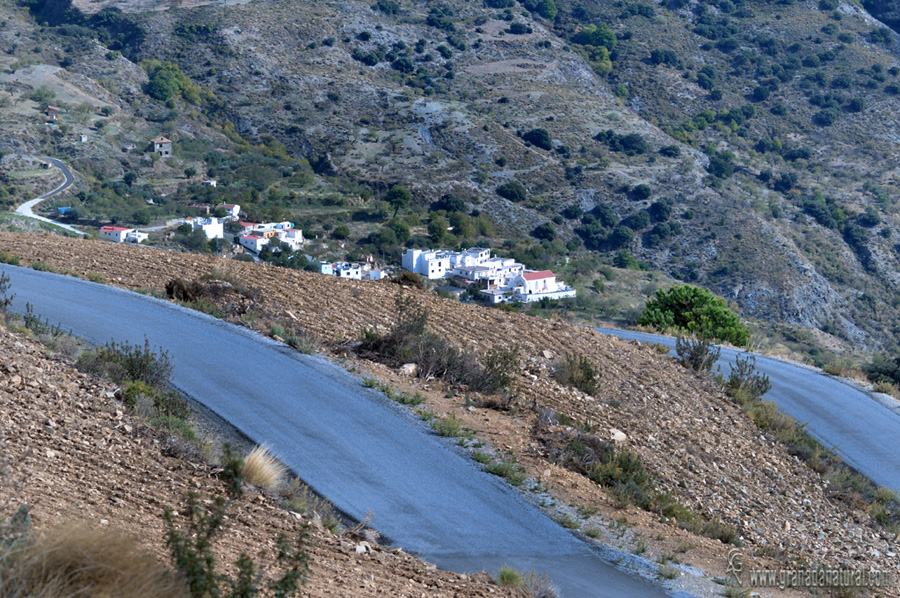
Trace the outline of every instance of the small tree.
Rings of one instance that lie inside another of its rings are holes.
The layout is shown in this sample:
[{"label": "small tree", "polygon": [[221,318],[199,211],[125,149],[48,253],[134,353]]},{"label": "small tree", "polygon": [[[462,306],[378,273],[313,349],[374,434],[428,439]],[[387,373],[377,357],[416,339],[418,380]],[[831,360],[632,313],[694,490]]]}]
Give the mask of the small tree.
[{"label": "small tree", "polygon": [[189,179],[194,177],[197,173],[197,169],[193,166],[189,166],[184,169],[184,171],[185,177]]},{"label": "small tree", "polygon": [[410,191],[401,185],[394,185],[388,192],[385,197],[385,201],[394,209],[393,217],[396,217],[400,209],[408,207],[412,199]]},{"label": "small tree", "polygon": [[123,181],[130,187],[136,182],[138,177],[136,173],[131,171],[125,173],[123,177]]}]

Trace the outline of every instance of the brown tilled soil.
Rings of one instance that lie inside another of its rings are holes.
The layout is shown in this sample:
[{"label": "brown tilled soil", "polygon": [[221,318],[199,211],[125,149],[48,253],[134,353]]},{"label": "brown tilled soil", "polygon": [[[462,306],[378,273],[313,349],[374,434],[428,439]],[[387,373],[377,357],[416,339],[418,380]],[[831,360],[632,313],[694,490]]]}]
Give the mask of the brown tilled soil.
[{"label": "brown tilled soil", "polygon": [[[554,513],[570,513],[584,529],[592,528],[610,545],[639,553],[645,545],[648,557],[673,557],[705,571],[711,577],[723,576],[729,545],[680,530],[674,523],[632,507],[622,508],[591,480],[553,464],[546,439],[573,433],[569,427],[553,423],[538,426],[540,414],[561,413],[578,424],[590,423],[598,437],[608,440],[616,429],[628,437],[620,444],[638,454],[661,489],[675,494],[683,504],[710,520],[734,526],[742,538],[747,567],[822,566],[900,570],[894,536],[876,528],[867,514],[835,499],[827,481],[784,450],[782,445],[761,431],[708,380],[691,373],[647,346],[619,341],[584,327],[450,301],[384,281],[355,281],[201,256],[56,237],[0,233],[0,248],[21,257],[23,266],[38,260],[83,277],[90,273],[103,275],[109,283],[125,288],[162,290],[171,278],[193,280],[215,268],[262,292],[260,302],[235,318],[265,333],[273,321],[321,336],[325,351],[403,391],[425,393],[429,410],[442,417],[452,412],[498,453],[510,452],[555,500]],[[518,396],[513,410],[507,412],[465,405],[464,390],[405,376],[382,365],[360,360],[344,349],[366,326],[385,332],[396,318],[395,297],[409,294],[429,307],[431,328],[460,346],[483,355],[491,347],[519,347],[521,369],[515,383]],[[565,353],[585,355],[602,373],[599,390],[593,397],[558,384],[549,375]]]},{"label": "brown tilled soil", "polygon": [[[93,528],[123,531],[135,537],[162,562],[166,562],[162,512],[182,508],[186,491],[198,492],[205,501],[225,492],[214,468],[177,450],[165,431],[136,422],[113,396],[114,386],[47,358],[44,345],[0,327],[0,422],[5,479],[0,489],[0,516],[7,518],[22,504],[28,504],[37,533],[52,533],[54,528],[83,522]],[[488,574],[465,576],[442,571],[407,554],[346,537],[336,537],[313,521],[312,534],[307,546],[311,559],[311,572],[304,596],[397,596],[412,597],[514,596],[522,594],[494,585]],[[278,508],[276,498],[251,489],[229,509],[229,517],[216,542],[216,552],[222,563],[233,563],[242,550],[262,564],[272,566],[275,539],[282,533],[293,538],[302,523],[298,516]],[[365,546],[365,552],[357,553],[357,546]]]}]

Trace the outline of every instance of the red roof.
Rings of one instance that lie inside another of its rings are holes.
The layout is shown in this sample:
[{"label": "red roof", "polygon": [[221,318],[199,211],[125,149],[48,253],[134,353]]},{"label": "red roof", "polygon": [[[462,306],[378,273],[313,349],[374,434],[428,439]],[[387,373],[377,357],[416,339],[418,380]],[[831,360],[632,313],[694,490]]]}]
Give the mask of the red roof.
[{"label": "red roof", "polygon": [[248,222],[244,221],[240,221],[239,224],[243,227],[248,227],[257,226],[259,223]]},{"label": "red roof", "polygon": [[171,140],[161,135],[151,140],[152,142],[161,144],[164,143],[171,143]]},{"label": "red roof", "polygon": [[266,238],[264,237],[254,236],[250,236],[247,235],[239,237],[243,239],[256,240],[263,240]]},{"label": "red roof", "polygon": [[100,231],[109,232],[119,232],[130,231],[131,229],[126,227],[112,226],[102,226]]},{"label": "red roof", "polygon": [[555,277],[555,276],[552,272],[548,270],[543,270],[545,271],[527,272],[522,275],[525,280],[530,281],[538,280]]},{"label": "red roof", "polygon": [[227,209],[231,209],[238,206],[235,205],[237,204],[227,204],[221,203],[216,206],[217,207],[223,207]]}]

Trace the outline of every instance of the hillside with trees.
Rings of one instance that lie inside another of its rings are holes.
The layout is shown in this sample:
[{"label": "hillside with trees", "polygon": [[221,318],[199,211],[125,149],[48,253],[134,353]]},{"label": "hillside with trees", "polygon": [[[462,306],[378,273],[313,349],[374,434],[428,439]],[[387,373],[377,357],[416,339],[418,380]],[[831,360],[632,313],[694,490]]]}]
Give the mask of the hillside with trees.
[{"label": "hillside with trees", "polygon": [[[313,238],[332,240],[347,253],[396,260],[405,246],[486,244],[531,266],[569,273],[583,289],[592,289],[602,266],[635,267],[710,289],[737,305],[765,337],[778,336],[805,350],[813,345],[874,350],[894,347],[900,308],[893,291],[898,281],[896,141],[900,78],[895,7],[876,0],[864,3],[882,22],[851,1],[713,0],[582,2],[575,0],[457,2],[255,2],[142,12],[86,2],[79,10],[63,3],[26,0],[0,35],[13,49],[3,59],[8,71],[47,63],[98,88],[116,113],[95,120],[100,142],[113,148],[159,131],[178,136],[175,159],[156,162],[75,147],[62,135],[19,135],[11,147],[72,155],[74,166],[91,181],[73,205],[81,221],[140,223],[177,213],[183,203],[240,202],[251,218],[293,219]],[[633,317],[602,302],[602,294],[577,309],[633,322]],[[40,86],[17,90],[7,72],[6,93],[41,104]],[[220,179],[216,188],[199,186],[201,176]]]}]

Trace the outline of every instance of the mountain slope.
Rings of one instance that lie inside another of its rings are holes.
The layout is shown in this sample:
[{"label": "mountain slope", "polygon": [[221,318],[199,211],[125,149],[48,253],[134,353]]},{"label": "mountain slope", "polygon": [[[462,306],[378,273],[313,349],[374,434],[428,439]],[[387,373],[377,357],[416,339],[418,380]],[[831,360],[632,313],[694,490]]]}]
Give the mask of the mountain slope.
[{"label": "mountain slope", "polygon": [[[90,14],[77,19],[130,60],[172,61],[198,88],[164,100],[147,98],[139,70],[103,69],[97,53],[69,52],[70,70],[117,83],[124,108],[151,120],[174,109],[184,138],[197,134],[196,123],[224,123],[254,145],[276,138],[294,158],[305,158],[321,179],[379,197],[395,182],[411,187],[418,207],[453,193],[493,221],[501,238],[523,237],[541,223],[551,222],[555,239],[529,249],[536,265],[560,267],[564,256],[591,250],[628,264],[628,251],[657,270],[712,288],[761,321],[820,329],[845,345],[876,349],[894,346],[893,333],[900,316],[891,291],[898,281],[895,161],[900,84],[896,37],[865,12],[849,3],[696,1],[592,3],[555,1],[556,15],[534,3],[493,0],[484,4],[448,2],[259,2],[122,14],[91,3],[77,5]],[[397,254],[397,242],[388,237],[358,239],[362,251]],[[272,200],[288,215],[310,197],[305,190]],[[525,201],[509,201],[495,191],[512,180],[524,185]],[[192,155],[200,168],[214,166],[200,149]],[[60,31],[74,18],[63,12],[51,32]],[[203,193],[212,202],[229,197],[222,190]],[[216,135],[203,133],[195,138],[207,148]],[[35,0],[33,11],[41,18],[47,11]],[[123,4],[124,9],[145,10],[147,4]]]}]

